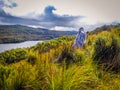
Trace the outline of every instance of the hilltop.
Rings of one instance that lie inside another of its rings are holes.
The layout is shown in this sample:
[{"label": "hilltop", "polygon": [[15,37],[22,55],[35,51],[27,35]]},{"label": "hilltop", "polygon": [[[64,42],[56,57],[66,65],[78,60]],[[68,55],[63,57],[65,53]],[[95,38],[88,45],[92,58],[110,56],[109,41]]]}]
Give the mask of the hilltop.
[{"label": "hilltop", "polygon": [[72,31],[60,31],[50,30],[42,28],[34,28],[26,26],[18,25],[0,25],[0,43],[13,43],[25,41],[34,40],[47,40],[55,38],[66,35],[73,35],[77,33],[78,32]]},{"label": "hilltop", "polygon": [[96,28],[96,29],[87,33],[91,34],[97,34],[103,31],[111,31],[112,29],[120,26],[120,24],[115,24],[117,25],[104,25]]}]

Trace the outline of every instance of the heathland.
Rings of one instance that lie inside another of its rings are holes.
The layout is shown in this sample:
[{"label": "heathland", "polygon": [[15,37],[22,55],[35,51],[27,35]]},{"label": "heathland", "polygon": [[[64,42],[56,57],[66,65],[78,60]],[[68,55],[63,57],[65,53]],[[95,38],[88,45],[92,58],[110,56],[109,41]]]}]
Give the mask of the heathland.
[{"label": "heathland", "polygon": [[40,43],[39,43],[35,46],[29,48],[15,49],[1,53],[0,56],[0,90],[119,90],[120,88],[120,25],[115,25],[117,26],[104,26],[95,30],[91,32],[87,32],[87,37],[84,45],[82,48],[74,49],[72,47],[74,40],[75,36],[65,36],[57,38]]}]

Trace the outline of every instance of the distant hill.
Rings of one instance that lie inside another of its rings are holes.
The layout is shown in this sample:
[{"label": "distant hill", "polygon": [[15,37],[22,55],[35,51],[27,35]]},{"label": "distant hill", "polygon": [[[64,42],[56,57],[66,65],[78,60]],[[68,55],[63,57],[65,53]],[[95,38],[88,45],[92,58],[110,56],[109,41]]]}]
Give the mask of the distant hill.
[{"label": "distant hill", "polygon": [[94,30],[90,32],[87,33],[91,34],[98,34],[99,32],[106,31],[111,31],[113,28],[120,27],[120,24],[115,24],[117,25],[104,25],[100,27],[99,27]]},{"label": "distant hill", "polygon": [[59,31],[51,30],[40,28],[35,28],[19,25],[0,25],[0,43],[14,43],[30,40],[47,40],[55,38],[66,35],[73,35],[77,33],[76,31]]},{"label": "distant hill", "polygon": [[91,34],[98,34],[99,32],[106,31],[111,31],[111,27],[114,27],[111,25],[104,25],[100,27],[98,27],[94,30],[88,33]]}]

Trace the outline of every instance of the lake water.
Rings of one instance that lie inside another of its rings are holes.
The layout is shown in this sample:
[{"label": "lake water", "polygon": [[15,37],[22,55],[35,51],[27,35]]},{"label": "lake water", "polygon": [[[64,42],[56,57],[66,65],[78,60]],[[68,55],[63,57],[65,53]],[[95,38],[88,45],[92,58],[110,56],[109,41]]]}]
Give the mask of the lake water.
[{"label": "lake water", "polygon": [[9,50],[17,48],[23,48],[30,47],[35,45],[39,42],[44,42],[42,41],[27,41],[19,43],[14,43],[4,44],[0,44],[0,53],[5,51],[8,50]]}]

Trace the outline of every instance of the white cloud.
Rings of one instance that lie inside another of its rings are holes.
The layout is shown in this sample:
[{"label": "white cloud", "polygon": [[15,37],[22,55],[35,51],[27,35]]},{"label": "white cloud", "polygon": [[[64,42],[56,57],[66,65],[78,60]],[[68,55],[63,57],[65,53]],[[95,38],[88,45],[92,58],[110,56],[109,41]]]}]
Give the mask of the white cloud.
[{"label": "white cloud", "polygon": [[8,0],[4,0],[4,4],[8,5],[12,5],[11,4]]},{"label": "white cloud", "polygon": [[70,27],[72,28],[68,27],[56,26],[50,29],[51,30],[65,31],[68,31],[75,30],[75,28]]}]

